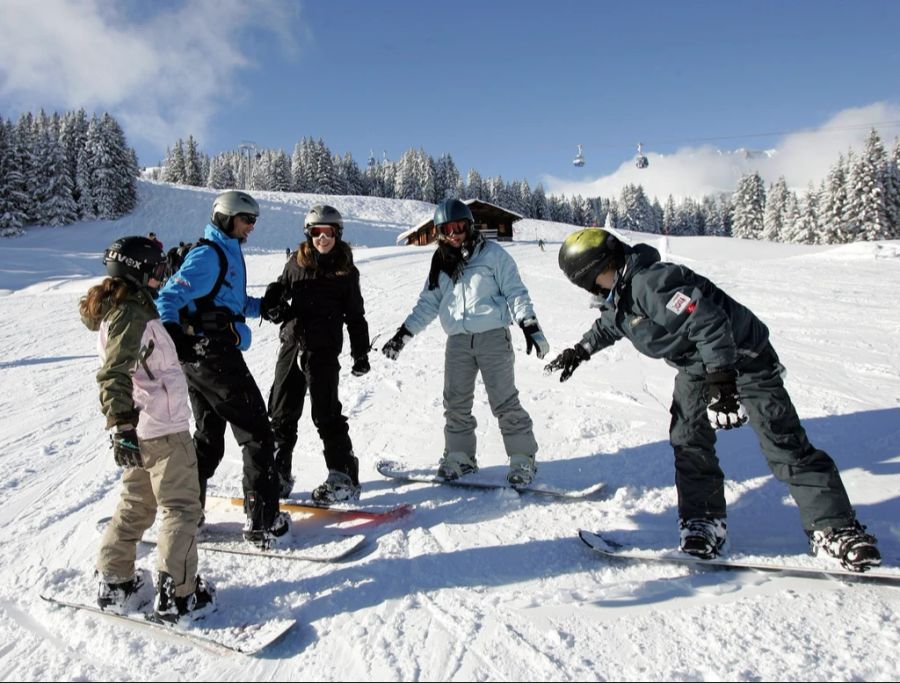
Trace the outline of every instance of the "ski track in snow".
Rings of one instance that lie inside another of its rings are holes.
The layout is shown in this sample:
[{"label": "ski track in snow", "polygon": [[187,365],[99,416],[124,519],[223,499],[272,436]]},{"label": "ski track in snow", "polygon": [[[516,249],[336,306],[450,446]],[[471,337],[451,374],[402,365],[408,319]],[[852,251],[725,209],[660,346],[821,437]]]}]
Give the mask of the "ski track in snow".
[{"label": "ski track in snow", "polygon": [[[200,571],[218,587],[220,608],[252,617],[289,616],[299,622],[283,639],[256,657],[214,655],[179,640],[156,638],[93,615],[49,608],[37,595],[65,581],[82,580],[88,597],[100,518],[113,512],[119,485],[97,401],[95,336],[80,326],[76,301],[101,274],[97,253],[116,235],[154,230],[168,243],[197,236],[213,193],[141,182],[141,207],[127,220],[30,231],[24,238],[3,241],[0,259],[0,334],[0,680],[275,680],[292,679],[347,680],[897,680],[900,676],[900,588],[878,584],[602,560],[578,541],[577,528],[608,531],[656,548],[676,544],[677,532],[668,410],[674,371],[621,343],[584,363],[566,384],[543,374],[544,361],[525,355],[522,334],[513,327],[518,387],[540,442],[539,478],[576,490],[604,480],[605,494],[591,501],[562,501],[504,491],[480,491],[389,481],[374,470],[381,457],[431,468],[441,455],[443,421],[441,395],[445,336],[437,321],[408,344],[394,364],[377,352],[408,314],[427,275],[432,250],[392,247],[394,235],[430,214],[427,203],[327,197],[345,213],[362,280],[371,335],[378,335],[368,376],[352,378],[347,343],[342,358],[341,395],[360,462],[364,505],[414,504],[412,516],[369,530],[369,544],[345,563],[317,564],[200,553]],[[898,244],[803,247],[707,238],[671,238],[665,242],[670,260],[682,260],[752,308],[769,326],[775,346],[789,372],[786,382],[813,442],[835,457],[863,522],[879,537],[887,565],[900,566],[900,315],[895,304],[900,278]],[[749,428],[719,435],[719,454],[726,474],[730,541],[735,551],[773,556],[805,553],[806,542],[786,487],[773,480]],[[556,244],[572,227],[525,220],[522,233],[547,239],[546,253],[529,240],[506,246],[517,261],[554,354],[578,341],[597,315],[586,295],[564,281],[556,265]],[[301,214],[321,196],[263,193],[263,214],[247,257],[251,294],[258,296],[283,267],[285,246],[295,246]],[[474,405],[481,467],[501,476],[506,466],[501,436],[479,383]],[[297,492],[308,491],[326,476],[320,443],[306,410],[294,459]],[[265,396],[272,383],[278,329],[253,322],[254,344],[245,357]],[[225,492],[239,486],[242,456],[228,434],[225,458],[211,484]],[[154,568],[154,555],[140,548],[138,566]],[[663,246],[660,236],[625,235]],[[31,267],[28,254],[39,250],[44,260]]]}]

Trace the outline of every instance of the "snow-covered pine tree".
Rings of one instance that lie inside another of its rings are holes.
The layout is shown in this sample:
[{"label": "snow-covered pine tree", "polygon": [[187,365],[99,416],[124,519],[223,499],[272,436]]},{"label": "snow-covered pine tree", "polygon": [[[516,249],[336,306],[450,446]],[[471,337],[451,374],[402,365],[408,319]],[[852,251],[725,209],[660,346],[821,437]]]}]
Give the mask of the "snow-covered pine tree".
[{"label": "snow-covered pine tree", "polygon": [[651,232],[658,229],[649,200],[640,185],[626,184],[622,191],[619,202],[619,211],[617,227],[624,230],[630,230],[646,232]]},{"label": "snow-covered pine tree", "polygon": [[819,242],[825,244],[840,243],[845,219],[845,209],[847,202],[847,190],[846,163],[843,155],[839,155],[837,162],[832,166],[825,181],[819,197],[819,212],[818,216],[819,230]]},{"label": "snow-covered pine tree", "polygon": [[23,233],[24,215],[19,206],[21,190],[17,188],[21,181],[21,175],[18,171],[18,161],[15,154],[14,143],[15,130],[11,122],[0,119],[0,237],[15,236]]},{"label": "snow-covered pine tree", "polygon": [[536,219],[543,220],[547,220],[549,216],[549,211],[547,199],[543,185],[539,183],[532,194],[531,209],[531,216]]},{"label": "snow-covered pine tree", "polygon": [[191,186],[200,187],[203,176],[201,174],[201,160],[196,141],[191,133],[189,135],[184,153],[184,184]]},{"label": "snow-covered pine tree", "polygon": [[804,196],[802,208],[800,210],[799,217],[782,233],[783,241],[805,244],[813,244],[817,243],[819,230],[818,221],[818,193],[812,183],[810,183]]},{"label": "snow-covered pine tree", "polygon": [[466,187],[466,197],[472,199],[484,199],[485,193],[484,182],[479,172],[474,169],[470,169],[467,174]]},{"label": "snow-covered pine tree", "polygon": [[314,144],[314,168],[315,192],[322,194],[336,194],[337,190],[337,184],[332,154],[324,142],[321,138]]},{"label": "snow-covered pine tree", "polygon": [[766,199],[764,182],[758,173],[754,172],[741,178],[733,198],[733,214],[732,235],[735,237],[751,239],[760,239],[763,230]]},{"label": "snow-covered pine tree", "polygon": [[900,239],[900,137],[894,141],[893,149],[887,161],[884,180],[885,196],[885,208],[891,228],[891,239]]},{"label": "snow-covered pine tree", "polygon": [[784,177],[782,175],[775,183],[771,185],[767,194],[764,215],[763,229],[761,239],[772,241],[780,241],[787,222],[787,209],[788,197],[790,193]]},{"label": "snow-covered pine tree", "polygon": [[663,234],[670,235],[678,234],[677,232],[676,219],[677,214],[675,201],[673,195],[669,194],[664,208],[663,221]]},{"label": "snow-covered pine tree", "polygon": [[868,241],[889,239],[892,232],[886,208],[884,183],[887,159],[883,145],[876,131],[872,128],[867,139],[864,151],[860,155],[851,172],[851,183],[848,195],[848,210],[857,234],[856,238]]},{"label": "snow-covered pine tree", "polygon": [[77,220],[78,212],[72,193],[72,181],[69,173],[63,148],[53,133],[53,125],[40,134],[37,158],[40,184],[38,214],[38,222],[45,225],[56,226],[69,225]]},{"label": "snow-covered pine tree", "polygon": [[185,183],[187,173],[185,159],[184,142],[180,137],[170,150],[167,150],[167,155],[165,160],[162,178],[164,182],[183,184]]}]

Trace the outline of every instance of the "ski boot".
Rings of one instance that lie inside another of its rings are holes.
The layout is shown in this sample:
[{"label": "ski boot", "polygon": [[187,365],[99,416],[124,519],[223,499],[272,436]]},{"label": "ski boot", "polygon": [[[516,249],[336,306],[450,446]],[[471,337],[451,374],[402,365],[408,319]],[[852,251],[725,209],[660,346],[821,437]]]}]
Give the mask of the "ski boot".
[{"label": "ski boot", "polygon": [[284,499],[289,498],[294,487],[295,479],[289,472],[287,474],[279,472],[278,474],[279,486],[279,498]]},{"label": "ski boot", "polygon": [[844,568],[852,571],[863,572],[874,566],[881,565],[881,556],[876,544],[877,540],[873,535],[866,533],[866,527],[855,520],[850,524],[843,527],[808,531],[811,553],[815,555],[823,555],[837,559]]},{"label": "ski boot", "polygon": [[179,597],[175,595],[175,580],[170,574],[161,571],[158,578],[157,593],[154,609],[154,615],[160,621],[176,625],[183,617],[192,620],[202,619],[207,614],[216,610],[216,601],[215,588],[209,583],[197,575],[195,579],[195,589],[190,595]]},{"label": "ski boot", "polygon": [[437,472],[437,477],[449,481],[453,481],[465,475],[472,473],[477,472],[478,468],[475,459],[468,454],[463,452],[445,452],[440,460]]},{"label": "ski boot", "polygon": [[122,614],[138,608],[137,597],[140,590],[145,584],[146,580],[144,571],[138,569],[130,579],[119,577],[95,571],[94,576],[99,581],[97,597],[97,603],[101,610]]},{"label": "ski boot", "polygon": [[533,480],[537,470],[534,455],[510,455],[510,469],[507,475],[507,481],[512,487],[523,486],[528,486]]},{"label": "ski boot", "polygon": [[680,528],[680,550],[685,553],[703,559],[711,559],[717,557],[726,540],[726,523],[724,518],[695,518],[687,519],[681,518],[679,522]]}]

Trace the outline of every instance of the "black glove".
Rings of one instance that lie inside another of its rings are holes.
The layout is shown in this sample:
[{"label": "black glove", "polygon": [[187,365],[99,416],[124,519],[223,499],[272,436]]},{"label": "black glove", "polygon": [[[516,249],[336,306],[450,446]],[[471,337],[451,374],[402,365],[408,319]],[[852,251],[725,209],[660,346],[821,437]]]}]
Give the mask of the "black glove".
[{"label": "black glove", "polygon": [[276,281],[268,285],[262,298],[260,308],[261,317],[264,319],[276,324],[282,323],[286,318],[288,310],[288,305],[284,286],[280,282]]},{"label": "black glove", "polygon": [[175,345],[178,358],[181,363],[196,363],[206,355],[209,339],[205,337],[194,336],[186,334],[180,324],[172,322],[166,322],[164,326]]},{"label": "black glove", "polygon": [[354,362],[351,371],[352,375],[359,377],[368,373],[371,369],[370,364],[366,355],[362,355],[354,359]]},{"label": "black glove", "polygon": [[139,442],[135,429],[130,425],[125,424],[117,427],[115,432],[110,434],[111,445],[113,452],[115,462],[118,466],[126,468],[134,468],[143,467],[143,461],[140,450]]},{"label": "black glove", "polygon": [[401,325],[398,329],[395,334],[382,348],[382,353],[388,358],[392,360],[396,360],[400,352],[405,345],[413,336],[405,326]]},{"label": "black glove", "polygon": [[728,429],[737,428],[747,423],[748,417],[745,409],[741,403],[736,386],[736,373],[732,370],[725,370],[708,373],[706,379],[709,389],[710,398],[707,410],[707,416],[711,426],[715,429]]},{"label": "black glove", "polygon": [[571,377],[575,370],[582,362],[590,359],[590,354],[586,348],[581,344],[576,344],[574,347],[566,349],[548,364],[544,368],[544,373],[549,374],[557,370],[563,370],[560,378],[560,382],[565,382]]},{"label": "black glove", "polygon": [[540,327],[536,318],[529,318],[519,323],[526,338],[526,354],[530,354],[533,348],[538,359],[543,359],[549,351],[549,345]]}]

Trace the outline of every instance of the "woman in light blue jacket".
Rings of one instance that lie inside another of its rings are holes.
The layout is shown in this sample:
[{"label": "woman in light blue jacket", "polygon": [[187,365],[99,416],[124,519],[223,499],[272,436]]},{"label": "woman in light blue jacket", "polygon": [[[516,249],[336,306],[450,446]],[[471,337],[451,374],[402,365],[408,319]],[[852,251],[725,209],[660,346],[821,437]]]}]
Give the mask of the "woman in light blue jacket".
[{"label": "woman in light blue jacket", "polygon": [[531,300],[512,257],[496,242],[486,241],[474,225],[474,218],[468,206],[457,198],[440,202],[435,211],[434,224],[438,231],[438,247],[433,258],[428,279],[412,312],[381,351],[394,361],[406,343],[438,316],[448,337],[444,372],[445,448],[438,470],[439,477],[450,481],[477,470],[475,429],[477,424],[472,412],[476,376],[481,373],[492,412],[498,420],[510,462],[509,483],[514,486],[527,486],[536,473],[535,457],[537,450],[531,418],[520,404],[514,376],[514,358],[509,327],[515,321],[525,333],[528,354],[534,348],[539,359],[550,350],[536,318]]}]

